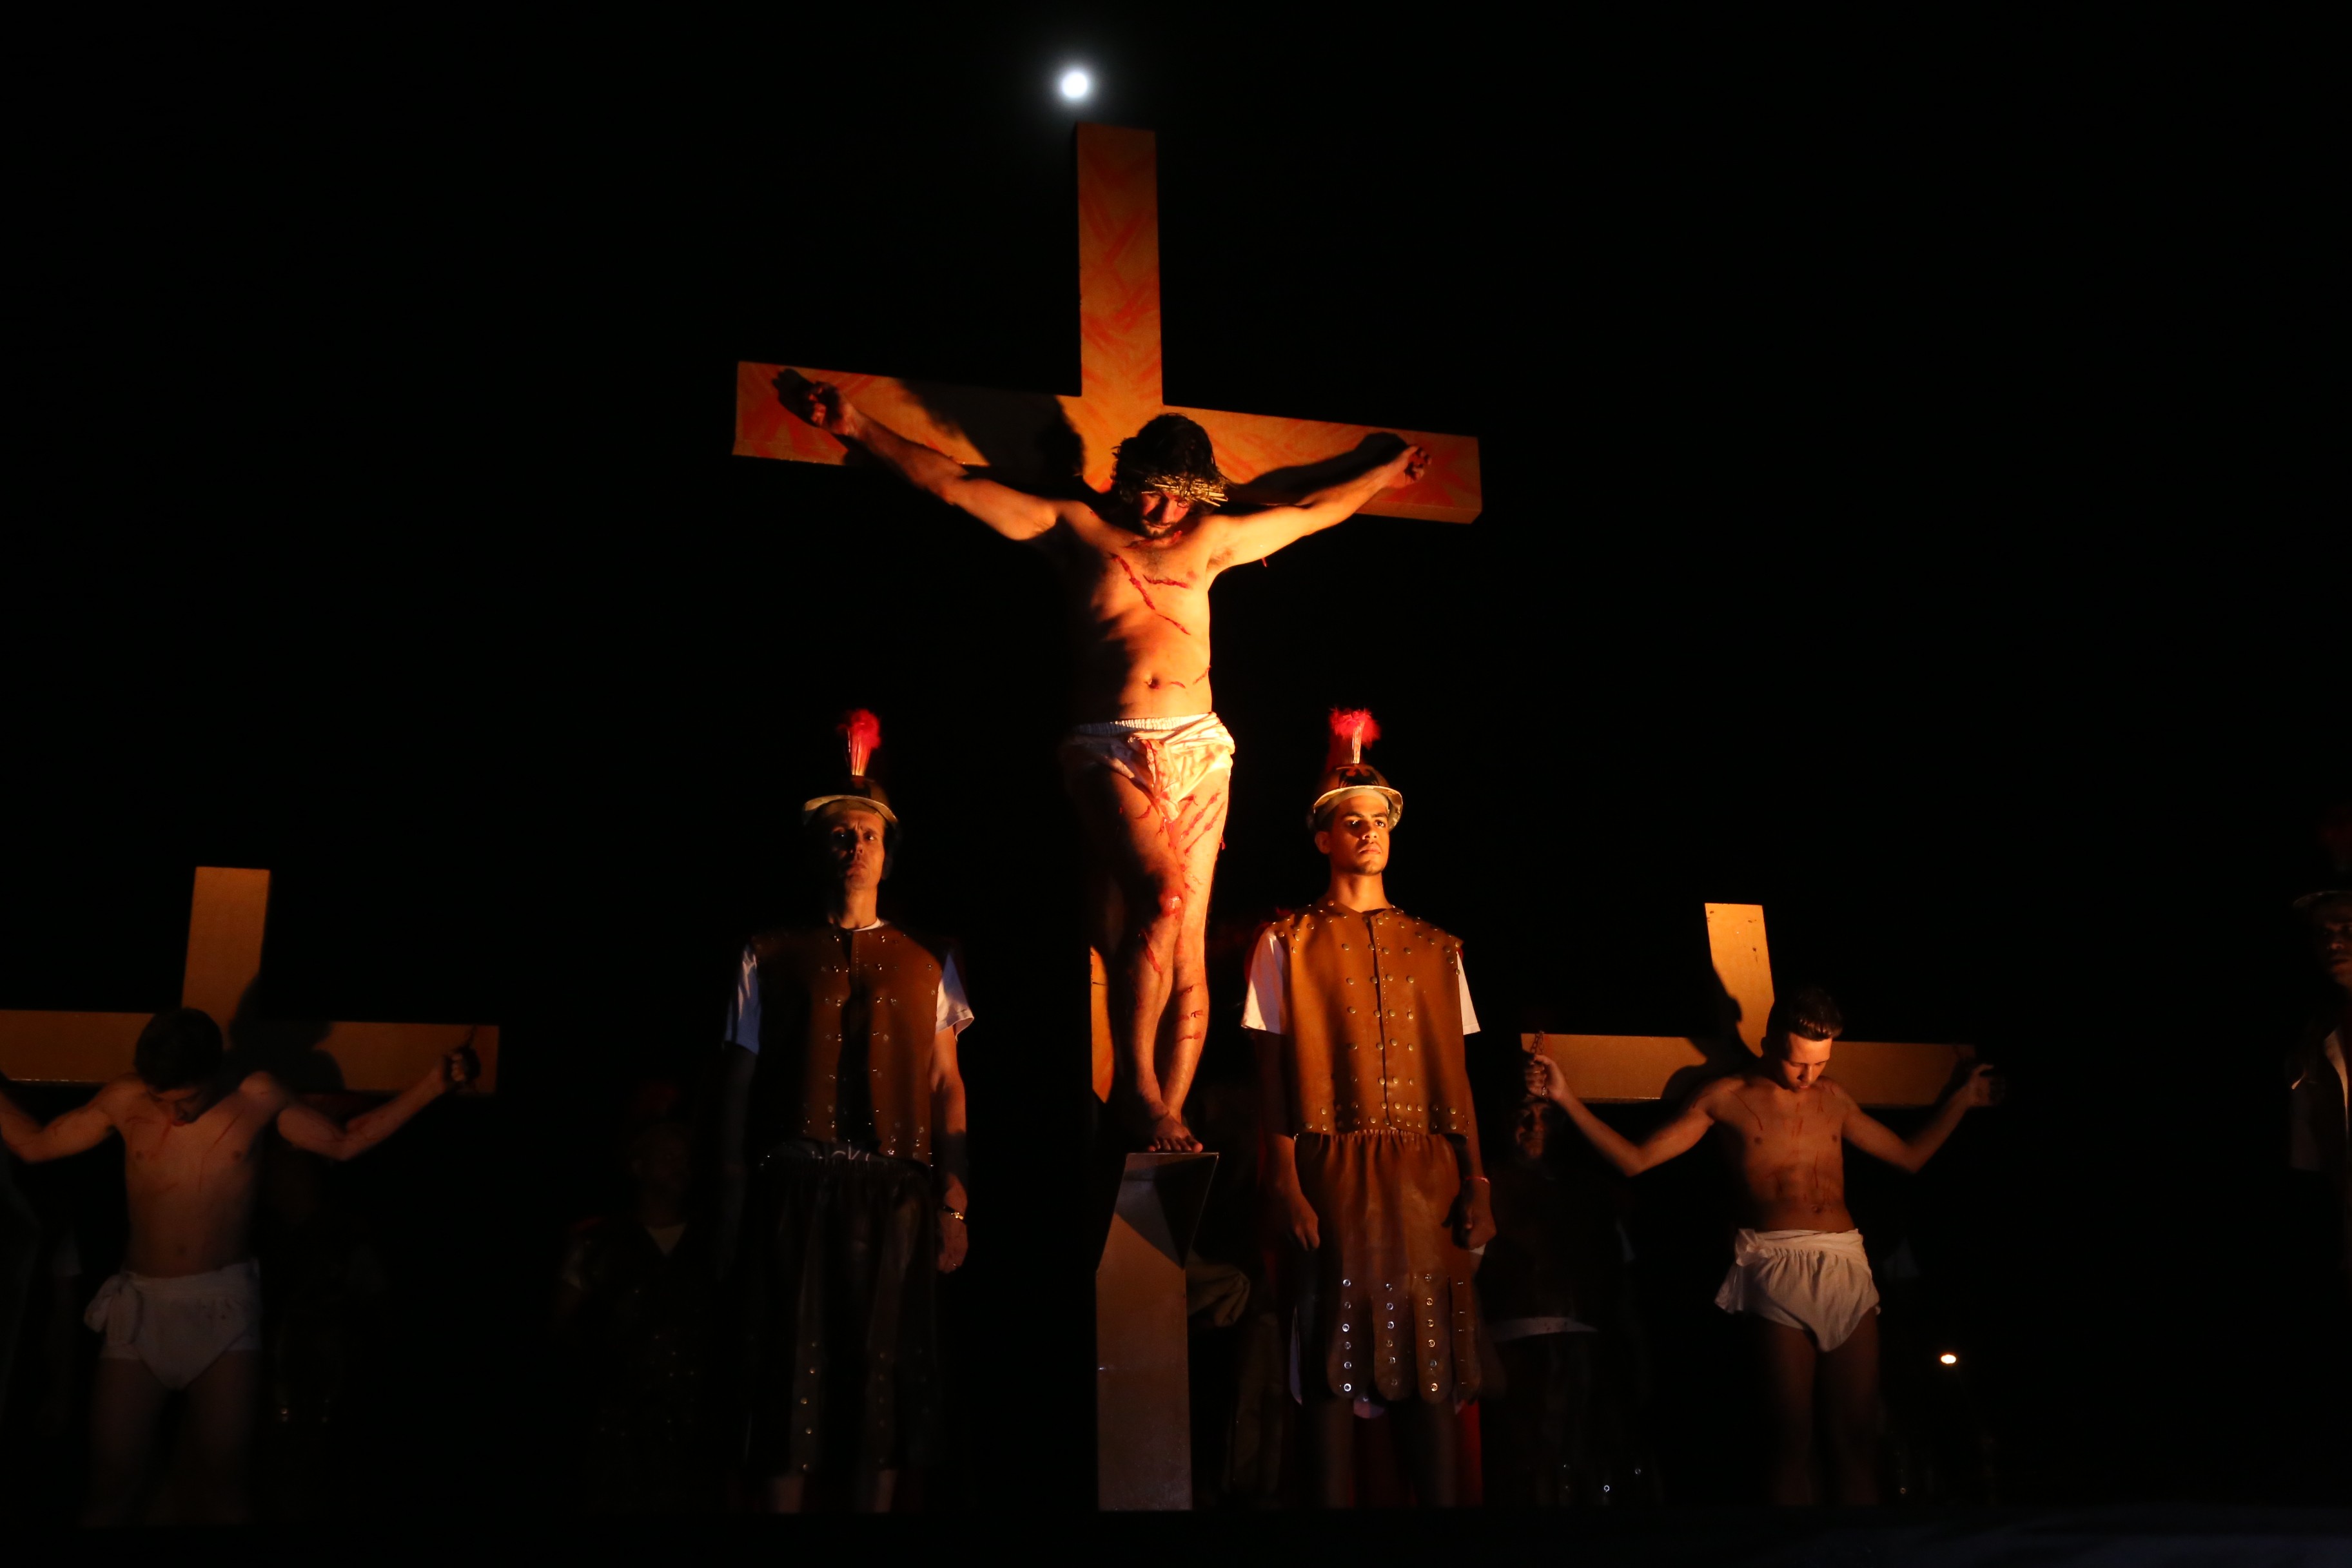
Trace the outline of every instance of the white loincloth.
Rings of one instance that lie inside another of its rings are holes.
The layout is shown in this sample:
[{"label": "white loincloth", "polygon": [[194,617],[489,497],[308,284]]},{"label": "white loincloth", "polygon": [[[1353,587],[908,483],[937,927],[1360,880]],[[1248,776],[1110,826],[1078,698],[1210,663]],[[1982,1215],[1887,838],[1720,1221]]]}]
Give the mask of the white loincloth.
[{"label": "white loincloth", "polygon": [[1182,854],[1192,847],[1181,826],[1195,797],[1219,772],[1231,773],[1234,750],[1233,737],[1218,717],[1213,712],[1189,716],[1122,720],[1077,725],[1060,743],[1059,755],[1066,775],[1092,767],[1105,767],[1132,782],[1150,802],[1173,847]]},{"label": "white loincloth", "polygon": [[100,1287],[85,1314],[86,1326],[105,1335],[100,1360],[141,1360],[167,1389],[184,1390],[222,1355],[236,1352],[257,1352],[261,1348],[262,1302],[257,1261],[249,1258],[207,1273],[178,1277],[149,1277],[125,1271],[114,1275]]},{"label": "white loincloth", "polygon": [[1742,1228],[1737,1233],[1734,1259],[1715,1300],[1724,1311],[1749,1314],[1809,1333],[1819,1351],[1827,1353],[1844,1342],[1879,1302],[1860,1231],[1756,1230]]}]

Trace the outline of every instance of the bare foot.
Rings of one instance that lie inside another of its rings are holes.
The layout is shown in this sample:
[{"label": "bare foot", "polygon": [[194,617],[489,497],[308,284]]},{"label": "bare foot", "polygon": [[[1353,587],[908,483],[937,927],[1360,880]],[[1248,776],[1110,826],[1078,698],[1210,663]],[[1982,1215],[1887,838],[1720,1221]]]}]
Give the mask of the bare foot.
[{"label": "bare foot", "polygon": [[1132,1092],[1113,1091],[1112,1110],[1130,1147],[1148,1152],[1199,1152],[1202,1147],[1177,1112]]},{"label": "bare foot", "polygon": [[1152,1122],[1148,1152],[1198,1152],[1202,1147],[1198,1139],[1192,1134],[1180,1117],[1174,1111],[1162,1111]]}]

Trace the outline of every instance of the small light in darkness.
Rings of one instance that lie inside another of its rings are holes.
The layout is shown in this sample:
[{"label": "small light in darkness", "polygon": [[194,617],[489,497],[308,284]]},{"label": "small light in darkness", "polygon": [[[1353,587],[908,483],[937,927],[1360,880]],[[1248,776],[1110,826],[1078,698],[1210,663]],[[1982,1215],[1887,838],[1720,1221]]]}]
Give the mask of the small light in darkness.
[{"label": "small light in darkness", "polygon": [[1092,85],[1088,73],[1080,68],[1070,68],[1059,79],[1059,90],[1065,99],[1073,102],[1082,100],[1090,96]]},{"label": "small light in darkness", "polygon": [[1957,1365],[1958,1359],[1956,1353],[1948,1352],[1940,1354],[1937,1359],[1941,1364],[1948,1366]]}]

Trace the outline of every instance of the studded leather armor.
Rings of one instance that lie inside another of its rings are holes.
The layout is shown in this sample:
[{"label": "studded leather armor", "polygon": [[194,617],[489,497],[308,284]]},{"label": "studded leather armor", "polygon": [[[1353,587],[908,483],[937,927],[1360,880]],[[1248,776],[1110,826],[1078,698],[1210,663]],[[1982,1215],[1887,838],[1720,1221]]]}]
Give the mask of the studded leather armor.
[{"label": "studded leather armor", "polygon": [[1289,971],[1287,1063],[1293,1133],[1393,1130],[1460,1134],[1475,1131],[1475,1114],[1465,1066],[1459,997],[1460,943],[1444,931],[1397,909],[1351,911],[1326,899],[1276,921],[1273,930],[1287,950]]},{"label": "studded leather armor", "polygon": [[787,1139],[839,1140],[867,1144],[882,1154],[921,1163],[930,1163],[930,1058],[945,944],[894,926],[857,931],[822,926],[775,931],[752,939],[761,988],[761,1042],[747,1125],[752,1149],[764,1151]]}]

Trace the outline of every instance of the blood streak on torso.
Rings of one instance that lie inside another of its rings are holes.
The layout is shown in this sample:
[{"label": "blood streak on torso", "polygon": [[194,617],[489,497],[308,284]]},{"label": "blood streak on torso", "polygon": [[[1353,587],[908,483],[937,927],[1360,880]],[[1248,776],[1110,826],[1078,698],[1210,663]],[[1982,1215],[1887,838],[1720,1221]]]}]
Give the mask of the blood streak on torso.
[{"label": "blood streak on torso", "polygon": [[1727,1090],[1717,1112],[1721,1145],[1743,1190],[1746,1222],[1760,1229],[1848,1230],[1853,1224],[1843,1201],[1843,1091],[1827,1081],[1801,1092],[1751,1079]]},{"label": "blood streak on torso", "polygon": [[162,1277],[198,1273],[226,1266],[247,1257],[249,1227],[256,1188],[255,1143],[271,1119],[258,1103],[238,1089],[226,1094],[192,1122],[182,1124],[133,1085],[126,1091],[130,1108],[116,1119],[125,1144],[126,1193],[131,1226],[124,1265],[136,1272]]}]

